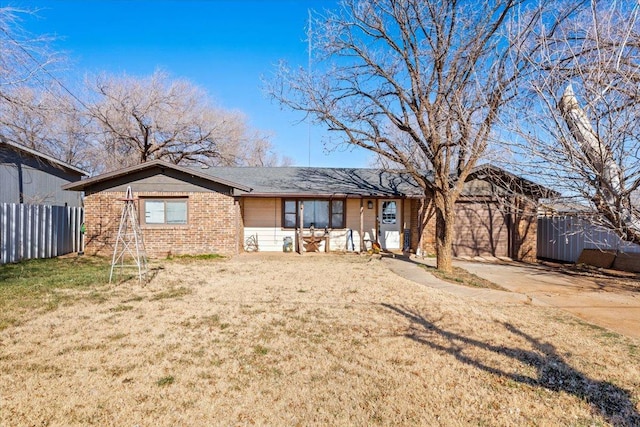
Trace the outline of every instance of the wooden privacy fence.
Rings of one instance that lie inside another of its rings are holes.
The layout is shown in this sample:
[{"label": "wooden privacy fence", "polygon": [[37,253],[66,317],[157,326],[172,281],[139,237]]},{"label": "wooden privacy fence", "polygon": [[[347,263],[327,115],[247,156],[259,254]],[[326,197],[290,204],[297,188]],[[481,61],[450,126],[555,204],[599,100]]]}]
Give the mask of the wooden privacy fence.
[{"label": "wooden privacy fence", "polygon": [[627,253],[640,253],[640,246],[622,240],[610,230],[592,224],[587,221],[574,216],[566,216],[564,217],[546,217],[538,219],[537,236],[537,257],[568,262],[576,262],[584,249],[612,250]]},{"label": "wooden privacy fence", "polygon": [[49,258],[82,250],[82,241],[81,226],[83,222],[83,209],[78,207],[71,207],[44,205],[34,205],[3,203],[0,206],[0,264],[15,262],[28,259],[41,258]]}]

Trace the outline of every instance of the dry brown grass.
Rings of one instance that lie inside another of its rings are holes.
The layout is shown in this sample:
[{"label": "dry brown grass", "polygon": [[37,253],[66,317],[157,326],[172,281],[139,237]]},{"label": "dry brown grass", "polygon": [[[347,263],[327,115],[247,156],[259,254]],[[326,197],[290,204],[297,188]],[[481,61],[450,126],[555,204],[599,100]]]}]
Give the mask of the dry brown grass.
[{"label": "dry brown grass", "polygon": [[462,268],[454,267],[452,272],[448,273],[426,265],[421,265],[421,267],[435,276],[440,279],[448,282],[465,286],[498,290],[507,291],[506,289],[495,283],[489,280],[485,279],[473,274]]},{"label": "dry brown grass", "polygon": [[357,256],[311,255],[268,256],[255,254],[222,261],[170,262],[147,287],[130,282],[111,288],[104,303],[81,299],[74,305],[36,314],[28,321],[0,331],[0,425],[285,425],[629,425],[640,422],[640,343],[584,323],[559,311],[524,305],[499,306],[462,299],[406,281],[388,271],[380,261]]}]

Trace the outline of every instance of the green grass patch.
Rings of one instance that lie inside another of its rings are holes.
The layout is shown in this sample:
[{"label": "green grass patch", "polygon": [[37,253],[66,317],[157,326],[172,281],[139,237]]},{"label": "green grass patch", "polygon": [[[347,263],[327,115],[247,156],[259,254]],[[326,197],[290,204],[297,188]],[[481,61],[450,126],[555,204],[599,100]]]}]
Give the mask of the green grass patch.
[{"label": "green grass patch", "polygon": [[421,265],[424,268],[438,278],[445,281],[470,287],[494,289],[499,290],[508,291],[508,290],[495,283],[478,276],[458,267],[453,267],[453,272],[445,272],[429,266]]},{"label": "green grass patch", "polygon": [[[77,299],[88,298],[94,300],[99,293],[94,289],[107,284],[110,270],[110,261],[104,258],[96,257],[65,257],[61,258],[28,260],[19,263],[0,265],[0,330],[10,326],[21,323],[18,319],[25,313],[37,310],[51,311],[55,309],[62,304],[70,303]],[[68,292],[89,290],[91,292]]]},{"label": "green grass patch", "polygon": [[175,378],[172,376],[166,376],[157,380],[156,383],[159,386],[167,386],[172,384],[175,382]]},{"label": "green grass patch", "polygon": [[166,260],[183,261],[190,261],[211,260],[215,260],[224,259],[224,256],[217,254],[214,253],[210,254],[186,255],[169,255]]},{"label": "green grass patch", "polygon": [[265,355],[267,354],[269,350],[265,347],[261,345],[255,345],[253,351],[254,349],[254,353],[258,355]]},{"label": "green grass patch", "polygon": [[168,299],[178,298],[192,293],[192,290],[186,287],[178,287],[176,288],[172,288],[162,292],[157,293],[150,298],[151,301],[155,301],[159,300]]},{"label": "green grass patch", "polygon": [[118,312],[129,311],[133,309],[134,307],[130,305],[129,305],[120,304],[110,309],[111,312]]}]

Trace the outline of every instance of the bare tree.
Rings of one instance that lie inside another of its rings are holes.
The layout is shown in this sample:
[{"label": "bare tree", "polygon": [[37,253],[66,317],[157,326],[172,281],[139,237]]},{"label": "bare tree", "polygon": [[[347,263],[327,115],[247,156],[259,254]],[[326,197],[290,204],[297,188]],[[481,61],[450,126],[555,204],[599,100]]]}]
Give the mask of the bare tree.
[{"label": "bare tree", "polygon": [[522,152],[534,166],[536,175],[577,202],[591,207],[591,220],[616,232],[624,240],[640,244],[640,211],[637,203],[640,186],[640,18],[639,2],[599,2],[594,0],[574,19],[563,23],[552,36],[535,41],[545,47],[529,59],[538,66],[539,72],[534,75],[527,88],[529,102],[520,106],[520,117],[518,130],[524,143]]},{"label": "bare tree", "polygon": [[178,164],[232,165],[243,162],[241,154],[251,150],[252,144],[258,142],[261,147],[268,143],[265,137],[249,129],[243,114],[214,107],[203,90],[185,80],[170,80],[165,73],[157,72],[151,76],[143,79],[126,76],[118,77],[103,75],[90,84],[97,97],[90,107],[89,114],[101,130],[100,143],[107,153],[105,168],[110,169],[144,162],[155,159],[162,159]]},{"label": "bare tree", "polygon": [[22,17],[35,14],[33,11],[6,6],[0,8],[0,99],[4,102],[14,102],[11,96],[11,90],[19,86],[30,85],[41,85],[44,81],[49,80],[49,67],[62,61],[62,56],[49,49],[48,44],[52,38],[45,36],[34,36],[24,31],[20,24]]},{"label": "bare tree", "polygon": [[[489,145],[501,110],[514,98],[518,77],[531,66],[514,46],[523,45],[542,18],[544,6],[523,0],[495,0],[475,1],[453,0],[343,0],[338,11],[317,15],[312,27],[316,29],[313,36],[314,62],[310,70],[291,70],[283,64],[269,90],[273,97],[292,109],[304,112],[340,135],[343,142],[365,148],[395,164],[401,165],[423,189],[427,200],[433,200],[436,220],[436,248],[438,268],[447,271],[452,269],[452,250],[455,214],[454,206],[463,188],[464,182]],[[565,17],[560,14],[543,18],[550,22]],[[396,137],[398,131],[404,136],[400,139]]]},{"label": "bare tree", "polygon": [[268,137],[259,131],[255,131],[245,142],[240,149],[235,163],[239,166],[276,167],[274,166],[289,166],[293,164],[293,160],[288,156],[277,153]]},{"label": "bare tree", "polygon": [[21,86],[7,92],[12,102],[0,102],[0,132],[8,139],[47,154],[58,159],[91,172],[101,156],[92,149],[92,129],[81,105],[66,92],[55,86],[46,89]]},{"label": "bare tree", "polygon": [[290,159],[277,155],[267,135],[249,127],[244,114],[214,107],[203,90],[184,80],[169,80],[166,74],[158,72],[147,78],[101,76],[89,84],[92,96],[74,94],[52,73],[51,66],[61,61],[61,57],[48,49],[47,44],[51,39],[44,36],[34,37],[21,30],[20,17],[35,12],[8,7],[0,7],[0,131],[6,138],[43,152],[91,172],[99,172],[154,159],[163,159],[176,163],[199,163],[211,165],[272,165],[289,163]]},{"label": "bare tree", "polygon": [[0,6],[0,132],[5,138],[50,155],[58,159],[82,168],[87,168],[90,164],[86,147],[86,122],[77,101],[63,87],[55,74],[59,71],[53,67],[64,63],[64,57],[50,49],[48,45],[53,39],[47,36],[35,36],[24,31],[20,25],[23,18],[27,18],[36,15],[35,11]]}]

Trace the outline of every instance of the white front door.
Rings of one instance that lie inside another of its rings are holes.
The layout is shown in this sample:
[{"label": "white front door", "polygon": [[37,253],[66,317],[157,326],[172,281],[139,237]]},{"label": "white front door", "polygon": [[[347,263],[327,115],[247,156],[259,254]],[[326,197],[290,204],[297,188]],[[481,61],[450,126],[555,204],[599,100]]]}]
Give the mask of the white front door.
[{"label": "white front door", "polygon": [[382,200],[379,204],[379,242],[383,250],[395,250],[400,249],[400,237],[401,233],[400,226],[400,221],[399,200]]}]

